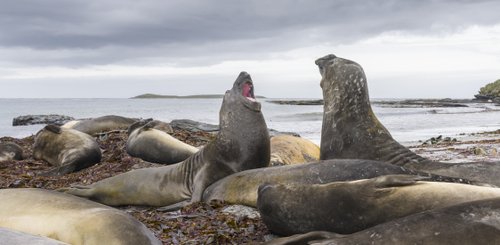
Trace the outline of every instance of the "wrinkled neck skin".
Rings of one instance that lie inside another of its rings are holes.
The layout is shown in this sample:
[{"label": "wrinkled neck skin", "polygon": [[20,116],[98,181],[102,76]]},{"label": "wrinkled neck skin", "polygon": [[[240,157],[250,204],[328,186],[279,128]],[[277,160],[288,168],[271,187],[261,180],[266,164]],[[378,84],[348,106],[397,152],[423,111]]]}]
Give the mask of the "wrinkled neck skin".
[{"label": "wrinkled neck skin", "polygon": [[321,160],[341,158],[348,159],[367,159],[384,161],[399,165],[425,161],[425,159],[413,153],[394,140],[388,131],[379,121],[373,113],[369,99],[366,76],[361,66],[352,61],[329,55],[316,61],[322,76],[321,84],[324,100],[324,109],[321,140]]},{"label": "wrinkled neck skin", "polygon": [[215,140],[206,146],[215,150],[206,151],[216,155],[210,157],[222,162],[226,165],[234,172],[267,166],[270,159],[270,142],[266,122],[260,110],[260,103],[252,103],[232,89],[226,93],[219,115],[220,130]]}]

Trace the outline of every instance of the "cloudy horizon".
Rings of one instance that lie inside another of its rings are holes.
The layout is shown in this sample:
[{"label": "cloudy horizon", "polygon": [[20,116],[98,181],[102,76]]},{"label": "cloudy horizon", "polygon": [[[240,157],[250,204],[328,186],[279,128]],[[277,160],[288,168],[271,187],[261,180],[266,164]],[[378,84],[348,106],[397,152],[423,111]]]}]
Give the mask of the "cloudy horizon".
[{"label": "cloudy horizon", "polygon": [[158,0],[144,1],[93,0],[81,1],[54,0],[41,2],[28,1],[4,1],[0,10],[0,98],[126,98],[145,93],[172,95],[221,94],[229,88],[240,71],[248,71],[253,78],[258,95],[278,98],[321,98],[320,76],[313,60],[331,53],[355,61],[362,65],[366,72],[371,98],[471,98],[483,86],[500,78],[500,30],[499,1],[436,0],[408,1],[385,0],[381,1],[297,0],[262,1],[162,1]]}]

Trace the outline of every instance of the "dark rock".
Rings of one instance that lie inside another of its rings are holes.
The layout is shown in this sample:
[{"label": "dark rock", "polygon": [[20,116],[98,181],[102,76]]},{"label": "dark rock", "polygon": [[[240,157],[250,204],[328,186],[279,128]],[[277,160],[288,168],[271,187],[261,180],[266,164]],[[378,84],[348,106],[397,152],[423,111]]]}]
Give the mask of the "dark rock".
[{"label": "dark rock", "polygon": [[268,100],[268,102],[276,104],[287,105],[323,105],[324,102],[323,99],[319,99],[315,100]]},{"label": "dark rock", "polygon": [[193,120],[187,119],[179,119],[177,120],[173,120],[170,122],[170,126],[175,129],[181,129],[186,130],[192,132],[197,132],[201,131],[210,132],[215,132],[219,130],[219,126],[217,125],[210,124],[199,122]]},{"label": "dark rock", "polygon": [[53,114],[49,114],[51,115],[29,115],[19,116],[13,119],[13,126],[23,126],[27,125],[44,124],[49,124],[62,125],[67,122],[73,120],[74,120],[74,118],[69,116]]}]

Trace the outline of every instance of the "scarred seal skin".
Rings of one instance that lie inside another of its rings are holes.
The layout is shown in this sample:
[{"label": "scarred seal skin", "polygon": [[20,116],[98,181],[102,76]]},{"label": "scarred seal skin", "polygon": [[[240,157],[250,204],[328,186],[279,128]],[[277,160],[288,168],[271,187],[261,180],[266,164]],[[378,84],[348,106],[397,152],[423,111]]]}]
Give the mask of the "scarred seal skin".
[{"label": "scarred seal skin", "polygon": [[263,221],[272,232],[279,235],[290,235],[316,231],[329,231],[342,234],[350,234],[389,221],[419,212],[477,200],[500,197],[500,188],[478,186],[454,183],[421,181],[423,177],[408,175],[386,175],[370,179],[341,182],[334,182],[326,184],[304,185],[291,184],[287,185],[263,185],[259,188],[257,205]]},{"label": "scarred seal skin", "polygon": [[261,104],[255,100],[253,89],[253,83],[249,73],[241,72],[230,90],[225,94],[220,112],[220,130],[214,140],[210,142],[202,149],[182,162],[175,164],[157,168],[150,168],[135,170],[99,181],[89,186],[77,186],[60,190],[71,194],[88,198],[109,205],[137,205],[160,206],[170,205],[165,210],[176,209],[192,202],[201,201],[202,195],[207,186],[224,177],[234,173],[249,169],[264,167],[269,164],[270,156],[270,145],[267,127],[261,111]]},{"label": "scarred seal skin", "polygon": [[75,245],[121,244],[126,245],[146,244],[157,245],[162,244],[147,227],[125,212],[100,204],[63,193],[41,189],[4,189],[0,190],[0,227],[16,230],[31,234],[44,236],[67,243]]},{"label": "scarred seal skin", "polygon": [[437,162],[424,158],[414,153],[394,140],[391,135],[374,114],[370,103],[366,76],[361,66],[355,62],[331,54],[316,60],[322,78],[320,84],[323,91],[324,107],[320,149],[320,159],[366,159],[382,161],[412,169],[435,174],[467,179],[489,184],[500,187],[500,163],[496,162],[448,163]]},{"label": "scarred seal skin", "polygon": [[385,245],[405,245],[424,244],[428,245],[461,244],[467,245],[484,244],[490,245],[500,244],[500,198],[481,200],[459,204],[442,208],[426,211],[390,221],[349,235],[343,235],[335,233],[318,231],[272,240],[265,245],[274,245],[311,244],[318,245],[355,245],[362,244]]},{"label": "scarred seal skin", "polygon": [[33,155],[35,159],[43,160],[56,167],[45,174],[49,174],[62,175],[86,168],[100,162],[102,155],[99,146],[95,140],[89,135],[76,130],[64,128],[54,125],[48,125],[36,134],[33,149]]}]

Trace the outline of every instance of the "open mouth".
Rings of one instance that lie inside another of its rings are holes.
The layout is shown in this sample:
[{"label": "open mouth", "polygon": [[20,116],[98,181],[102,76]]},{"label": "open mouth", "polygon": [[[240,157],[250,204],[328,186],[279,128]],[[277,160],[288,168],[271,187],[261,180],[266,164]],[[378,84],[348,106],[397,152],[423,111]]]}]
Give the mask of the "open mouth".
[{"label": "open mouth", "polygon": [[253,102],[257,102],[256,101],[254,94],[253,84],[250,82],[246,82],[243,84],[242,91],[242,95],[249,100]]}]

